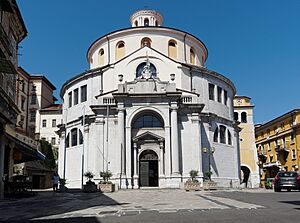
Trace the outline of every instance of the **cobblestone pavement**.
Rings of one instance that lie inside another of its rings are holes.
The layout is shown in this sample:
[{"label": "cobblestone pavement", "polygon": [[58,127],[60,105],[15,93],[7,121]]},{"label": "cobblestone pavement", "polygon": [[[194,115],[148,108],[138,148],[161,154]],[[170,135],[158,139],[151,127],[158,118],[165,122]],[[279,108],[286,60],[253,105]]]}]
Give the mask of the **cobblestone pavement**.
[{"label": "cobblestone pavement", "polygon": [[15,199],[11,199],[0,201],[0,221],[27,220],[39,220],[84,217],[101,217],[113,215],[118,216],[129,214],[138,213],[145,211],[156,211],[160,213],[170,213],[182,210],[192,211],[195,210],[228,209],[252,209],[263,208],[262,206],[250,203],[243,202],[228,198],[213,196],[214,192],[205,191],[189,192],[182,190],[174,190],[168,189],[160,190],[122,190],[111,194],[91,193],[56,193],[48,191],[39,192],[36,196],[29,198]]}]

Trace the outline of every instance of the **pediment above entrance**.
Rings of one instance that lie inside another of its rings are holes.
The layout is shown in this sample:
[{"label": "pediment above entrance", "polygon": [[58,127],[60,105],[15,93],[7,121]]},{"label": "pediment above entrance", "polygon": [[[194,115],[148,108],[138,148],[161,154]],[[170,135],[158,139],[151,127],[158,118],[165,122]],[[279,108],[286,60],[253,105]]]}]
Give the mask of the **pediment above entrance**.
[{"label": "pediment above entrance", "polygon": [[141,134],[134,137],[132,138],[133,142],[144,141],[155,141],[162,142],[164,141],[164,137],[162,137],[152,132],[148,131],[146,132],[145,132]]}]

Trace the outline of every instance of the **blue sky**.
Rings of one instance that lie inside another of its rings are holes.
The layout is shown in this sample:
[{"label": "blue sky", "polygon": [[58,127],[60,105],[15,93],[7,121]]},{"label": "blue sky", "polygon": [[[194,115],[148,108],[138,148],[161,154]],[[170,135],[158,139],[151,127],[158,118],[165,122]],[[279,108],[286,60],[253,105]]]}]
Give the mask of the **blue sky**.
[{"label": "blue sky", "polygon": [[300,15],[300,0],[285,1],[281,0],[197,0],[190,1],[158,0],[117,0],[113,1],[91,0],[18,0],[18,4],[29,33],[28,37],[21,43],[19,64],[31,74],[43,74],[57,87],[56,96],[58,96],[60,88],[65,81],[89,68],[86,58],[86,52],[92,42],[101,36],[112,31],[130,26],[129,17],[134,11],[147,7],[159,11],[164,17],[164,26],[177,28],[193,34],[203,41],[208,48],[209,56],[206,65],[208,69],[213,70],[226,76],[233,81],[237,89],[238,95],[246,95],[250,97],[255,105],[254,118],[255,123],[263,123],[295,108],[299,108],[300,60],[300,31],[299,27]]}]

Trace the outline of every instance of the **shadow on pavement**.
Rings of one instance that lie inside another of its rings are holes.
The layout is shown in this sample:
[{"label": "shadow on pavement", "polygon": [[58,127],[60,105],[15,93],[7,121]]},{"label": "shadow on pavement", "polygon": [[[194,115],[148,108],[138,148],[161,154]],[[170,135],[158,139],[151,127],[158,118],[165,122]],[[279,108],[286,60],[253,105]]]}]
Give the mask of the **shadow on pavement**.
[{"label": "shadow on pavement", "polygon": [[300,200],[295,200],[297,201],[280,201],[278,202],[285,203],[295,205],[300,205]]},{"label": "shadow on pavement", "polygon": [[[27,221],[33,219],[51,216],[56,215],[60,215],[60,219],[61,218],[70,216],[64,216],[65,213],[74,212],[82,210],[104,206],[112,206],[123,205],[126,203],[119,203],[111,198],[104,194],[99,192],[93,193],[84,193],[78,190],[65,193],[58,193],[50,191],[40,191],[36,196],[28,198],[16,199],[11,200],[9,199],[0,201],[0,221],[10,222],[15,221]],[[74,222],[75,219],[82,219],[80,218],[72,218],[68,219],[64,218],[63,221],[57,220],[37,220],[32,222]],[[88,219],[84,218],[84,221],[79,222],[100,222],[92,218]],[[75,214],[78,216],[78,213]]]}]

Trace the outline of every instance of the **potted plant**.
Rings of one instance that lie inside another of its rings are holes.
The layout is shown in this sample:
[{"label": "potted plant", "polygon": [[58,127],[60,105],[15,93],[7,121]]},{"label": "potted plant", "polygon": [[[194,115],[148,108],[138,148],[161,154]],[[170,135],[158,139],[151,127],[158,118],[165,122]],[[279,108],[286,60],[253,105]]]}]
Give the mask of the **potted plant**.
[{"label": "potted plant", "polygon": [[206,172],[205,173],[206,179],[203,183],[203,189],[206,190],[213,190],[217,189],[217,183],[211,180],[211,176],[213,175],[212,171],[208,171]]},{"label": "potted plant", "polygon": [[83,184],[83,188],[84,192],[95,192],[97,191],[97,187],[95,183],[95,182],[92,181],[93,177],[94,179],[94,174],[90,171],[88,171],[84,173],[84,175],[88,180],[84,186]]},{"label": "potted plant", "polygon": [[67,180],[63,178],[60,178],[59,181],[60,185],[59,186],[59,191],[64,192],[68,189],[67,188],[65,185],[68,183],[66,182]]},{"label": "potted plant", "polygon": [[100,175],[103,179],[103,180],[99,182],[99,188],[100,192],[105,193],[110,192],[114,192],[115,190],[115,184],[114,184],[110,181],[109,180],[112,175],[113,174],[109,171],[102,171],[101,170]]},{"label": "potted plant", "polygon": [[200,183],[196,178],[199,174],[199,171],[195,170],[191,170],[189,173],[190,177],[191,178],[187,180],[184,185],[184,189],[187,191],[193,190],[196,191],[201,190]]}]

